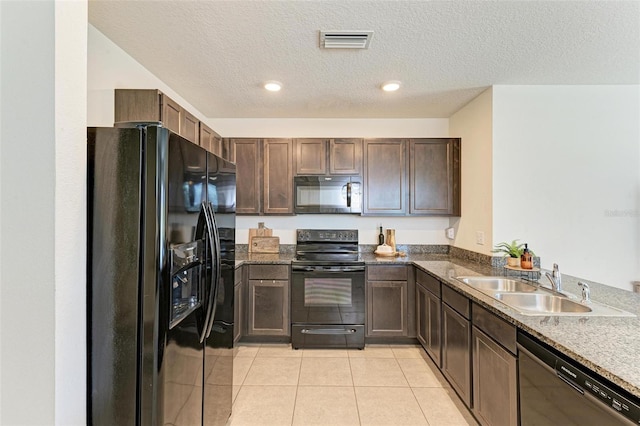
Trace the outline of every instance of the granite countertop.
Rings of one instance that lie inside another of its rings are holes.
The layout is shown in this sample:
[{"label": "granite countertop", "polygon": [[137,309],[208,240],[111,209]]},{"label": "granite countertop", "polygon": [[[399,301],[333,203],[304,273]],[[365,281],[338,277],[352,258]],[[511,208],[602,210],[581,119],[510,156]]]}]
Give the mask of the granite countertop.
[{"label": "granite countertop", "polygon": [[[638,358],[640,351],[640,295],[638,294],[563,274],[563,292],[575,295],[581,294],[577,284],[578,280],[588,283],[591,289],[591,297],[593,301],[619,308],[636,315],[636,317],[560,316],[531,316],[523,315],[489,296],[455,279],[455,277],[469,275],[504,275],[500,270],[451,259],[451,261],[419,261],[413,262],[416,266],[446,282],[448,286],[464,294],[472,300],[525,331],[531,334],[628,391],[640,398],[640,365]],[[548,288],[548,280],[544,276],[538,282]]]},{"label": "granite countertop", "polygon": [[[510,323],[529,333],[618,385],[637,397],[640,397],[640,305],[640,294],[563,274],[563,292],[579,296],[580,290],[577,284],[578,280],[589,284],[593,301],[619,308],[636,315],[636,317],[558,316],[531,316],[523,315],[493,298],[455,279],[459,276],[479,275],[498,276],[504,275],[504,270],[474,262],[452,257],[446,254],[410,253],[404,257],[380,257],[368,252],[361,252],[360,259],[367,264],[412,264],[437,277],[449,286]],[[289,264],[294,258],[295,254],[258,254],[238,253],[236,259],[236,267],[244,263],[275,264]],[[538,282],[546,287],[550,286],[548,280],[543,276]]]}]

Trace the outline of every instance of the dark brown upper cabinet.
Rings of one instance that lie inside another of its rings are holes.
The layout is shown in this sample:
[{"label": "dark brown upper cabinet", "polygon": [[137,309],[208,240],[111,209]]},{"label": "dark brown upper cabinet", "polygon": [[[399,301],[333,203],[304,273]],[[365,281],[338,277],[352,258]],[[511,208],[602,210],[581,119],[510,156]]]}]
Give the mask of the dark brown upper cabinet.
[{"label": "dark brown upper cabinet", "polygon": [[295,170],[296,175],[324,175],[328,174],[337,175],[360,175],[362,171],[362,139],[335,139],[313,138],[300,138],[294,140],[295,158],[296,167]]},{"label": "dark brown upper cabinet", "polygon": [[199,144],[199,120],[166,95],[158,90],[154,89],[115,89],[115,100],[114,119],[116,123],[121,122],[139,121],[154,122],[162,122],[164,127],[194,143]]},{"label": "dark brown upper cabinet", "polygon": [[[263,166],[264,170],[263,175],[263,210],[264,214],[293,214],[293,166],[294,162],[293,151],[293,141],[290,139],[264,139],[263,146],[264,150],[263,159]],[[238,151],[236,154],[238,159],[240,154]]]},{"label": "dark brown upper cabinet", "polygon": [[327,139],[294,139],[294,145],[296,156],[296,175],[323,175],[327,173]]},{"label": "dark brown upper cabinet", "polygon": [[211,152],[219,156],[222,156],[222,150],[221,144],[222,138],[214,131],[203,123],[201,121],[200,126],[200,136],[199,140],[202,147]]},{"label": "dark brown upper cabinet", "polygon": [[182,110],[182,120],[180,128],[180,134],[187,139],[199,145],[200,127],[200,121],[186,110]]},{"label": "dark brown upper cabinet", "polygon": [[233,145],[237,160],[236,165],[236,214],[252,214],[257,215],[261,213],[262,174],[261,139],[228,139],[229,144]]},{"label": "dark brown upper cabinet", "polygon": [[363,214],[372,216],[405,215],[407,211],[406,206],[407,202],[406,165],[406,141],[402,139],[364,139],[364,181]]},{"label": "dark brown upper cabinet", "polygon": [[443,138],[443,139],[430,138],[428,139],[410,139],[409,144],[409,215],[460,216],[460,139]]},{"label": "dark brown upper cabinet", "polygon": [[360,175],[362,172],[362,139],[331,139],[329,142],[329,169],[330,174],[345,175]]}]

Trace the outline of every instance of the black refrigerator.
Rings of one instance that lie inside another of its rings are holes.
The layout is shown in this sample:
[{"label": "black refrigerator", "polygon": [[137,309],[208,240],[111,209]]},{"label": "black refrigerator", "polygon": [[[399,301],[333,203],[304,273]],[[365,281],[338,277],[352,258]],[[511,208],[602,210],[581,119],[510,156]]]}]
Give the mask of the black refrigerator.
[{"label": "black refrigerator", "polygon": [[224,425],[231,413],[233,364],[233,308],[235,256],[235,166],[155,123],[127,123],[115,128],[88,128],[87,301],[88,340],[87,397],[88,421],[95,425]]}]

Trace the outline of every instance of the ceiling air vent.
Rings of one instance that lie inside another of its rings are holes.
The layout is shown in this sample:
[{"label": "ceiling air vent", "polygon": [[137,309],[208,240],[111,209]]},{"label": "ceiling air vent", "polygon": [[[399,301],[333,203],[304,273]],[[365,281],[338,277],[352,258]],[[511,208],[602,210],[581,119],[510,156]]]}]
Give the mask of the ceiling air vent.
[{"label": "ceiling air vent", "polygon": [[327,49],[366,49],[369,47],[370,41],[373,36],[373,31],[320,31],[320,47]]}]

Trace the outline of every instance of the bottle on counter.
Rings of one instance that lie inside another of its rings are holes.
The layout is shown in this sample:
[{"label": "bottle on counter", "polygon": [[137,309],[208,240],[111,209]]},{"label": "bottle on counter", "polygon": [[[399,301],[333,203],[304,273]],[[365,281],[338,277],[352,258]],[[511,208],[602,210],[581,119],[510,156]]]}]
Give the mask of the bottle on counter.
[{"label": "bottle on counter", "polygon": [[521,265],[520,265],[522,269],[533,269],[533,259],[531,254],[528,248],[528,244],[526,243],[525,242],[525,247],[523,252],[521,256]]},{"label": "bottle on counter", "polygon": [[383,233],[382,226],[379,227],[380,232],[378,236],[378,241],[379,245],[383,245],[385,241],[385,238]]}]

